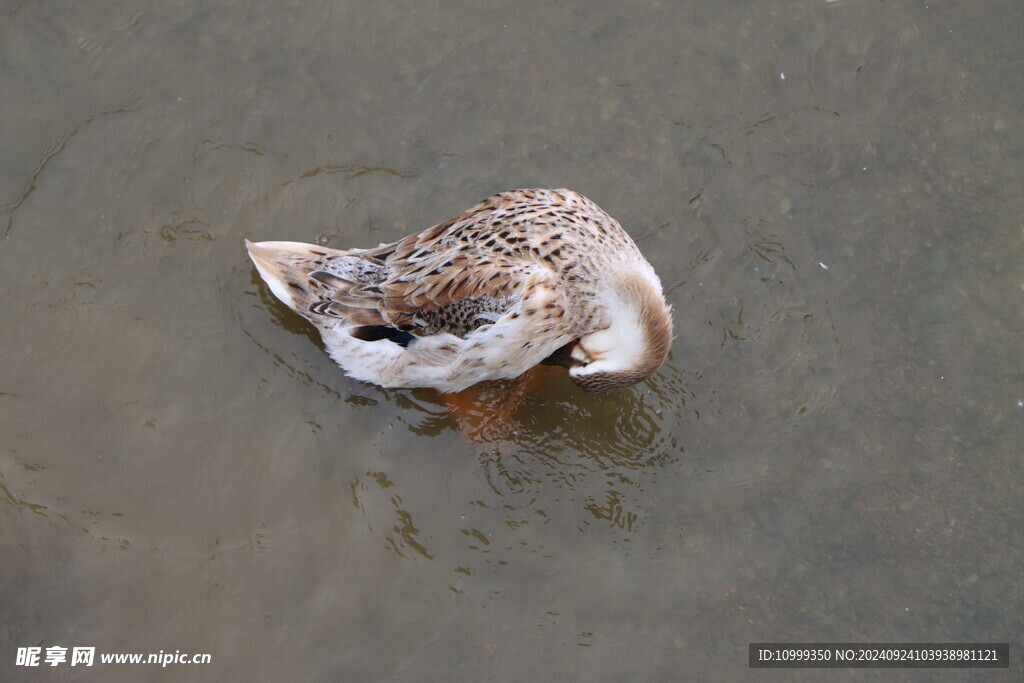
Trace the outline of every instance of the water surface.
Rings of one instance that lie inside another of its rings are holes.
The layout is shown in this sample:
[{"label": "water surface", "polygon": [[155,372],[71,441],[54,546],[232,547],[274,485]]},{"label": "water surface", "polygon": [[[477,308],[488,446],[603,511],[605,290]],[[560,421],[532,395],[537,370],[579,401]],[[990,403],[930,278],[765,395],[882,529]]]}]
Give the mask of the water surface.
[{"label": "water surface", "polygon": [[[26,3],[5,8],[0,26],[0,288],[0,587],[3,680],[746,680],[749,641],[1010,641],[1011,671],[945,672],[943,680],[1019,680],[1022,619],[1024,338],[1023,11],[1018,2],[954,3],[843,1],[640,3],[244,3],[160,1],[140,3]],[[571,186],[621,220],[659,272],[675,310],[676,339],[669,362],[649,382],[609,395],[583,395],[556,369],[544,369],[524,392],[496,383],[472,393],[482,418],[460,430],[435,392],[384,390],[343,377],[308,326],[274,299],[245,257],[243,238],[312,241],[338,248],[374,246],[439,222],[498,190]],[[210,665],[58,667],[44,671],[13,666],[17,647],[94,646],[98,652],[210,652]],[[841,671],[854,680],[926,680],[911,671]],[[835,680],[836,671],[774,671],[775,680]]]}]

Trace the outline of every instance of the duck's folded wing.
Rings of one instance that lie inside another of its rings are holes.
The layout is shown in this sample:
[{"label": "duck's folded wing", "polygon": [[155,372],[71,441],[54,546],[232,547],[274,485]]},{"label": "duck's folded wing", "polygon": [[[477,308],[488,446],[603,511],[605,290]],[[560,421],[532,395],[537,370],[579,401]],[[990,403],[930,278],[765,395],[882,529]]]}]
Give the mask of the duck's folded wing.
[{"label": "duck's folded wing", "polygon": [[312,272],[309,277],[324,288],[324,312],[342,317],[361,325],[384,324],[420,335],[450,333],[462,336],[476,328],[501,316],[533,293],[532,289],[542,282],[549,283],[553,274],[536,264],[500,257],[490,258],[477,252],[467,252],[449,249],[438,252],[419,252],[414,258],[404,255],[400,242],[398,247],[386,262],[387,278],[377,282],[354,282],[326,272]]},{"label": "duck's folded wing", "polygon": [[[434,227],[391,244],[348,254],[364,261],[381,276],[360,282],[313,272],[310,277],[333,288],[330,298],[332,311],[351,320],[368,320],[375,312],[385,324],[420,335],[450,333],[461,336],[507,312],[536,293],[534,289],[543,283],[546,287],[558,277],[552,267],[523,246],[495,216],[492,198]],[[380,324],[376,322],[358,322],[362,324]]]}]

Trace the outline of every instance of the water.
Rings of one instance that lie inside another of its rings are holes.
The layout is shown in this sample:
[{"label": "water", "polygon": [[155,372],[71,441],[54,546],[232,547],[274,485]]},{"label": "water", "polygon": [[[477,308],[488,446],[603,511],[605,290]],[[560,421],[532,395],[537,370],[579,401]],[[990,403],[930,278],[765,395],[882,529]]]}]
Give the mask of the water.
[{"label": "water", "polygon": [[[946,672],[942,680],[1019,680],[1024,608],[1021,598],[1024,366],[1021,32],[1024,12],[1016,3],[845,2],[602,4],[300,3],[30,3],[5,9],[0,27],[0,233],[0,345],[0,605],[0,669],[5,680],[625,680],[745,680],[749,641],[1010,641],[1011,671]],[[677,338],[669,361],[651,381],[611,395],[583,395],[555,368],[544,369],[525,386],[487,385],[470,392],[476,418],[459,427],[435,392],[385,390],[346,379],[323,352],[314,331],[272,298],[246,257],[242,238],[316,241],[334,247],[371,246],[431,226],[499,190],[566,186],[587,194],[626,226],[659,272],[674,308]],[[14,665],[18,646],[96,647],[97,652],[210,652],[212,664],[60,666],[43,672]],[[855,680],[922,680],[904,671],[842,671]],[[832,680],[836,671],[774,672],[778,680]]]}]

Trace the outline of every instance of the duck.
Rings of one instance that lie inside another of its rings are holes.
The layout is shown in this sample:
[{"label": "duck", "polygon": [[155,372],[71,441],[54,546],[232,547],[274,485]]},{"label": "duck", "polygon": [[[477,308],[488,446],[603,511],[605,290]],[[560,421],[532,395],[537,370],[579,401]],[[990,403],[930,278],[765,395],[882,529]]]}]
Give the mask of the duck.
[{"label": "duck", "polygon": [[426,230],[373,248],[340,250],[313,244],[283,241],[246,242],[248,254],[273,296],[318,328],[328,355],[352,378],[387,388],[433,388],[443,393],[458,392],[482,381],[512,379],[541,364],[565,366],[571,381],[585,392],[605,392],[634,385],[653,375],[668,357],[673,337],[672,312],[653,267],[619,223],[587,197],[569,189],[519,189],[499,193]]}]

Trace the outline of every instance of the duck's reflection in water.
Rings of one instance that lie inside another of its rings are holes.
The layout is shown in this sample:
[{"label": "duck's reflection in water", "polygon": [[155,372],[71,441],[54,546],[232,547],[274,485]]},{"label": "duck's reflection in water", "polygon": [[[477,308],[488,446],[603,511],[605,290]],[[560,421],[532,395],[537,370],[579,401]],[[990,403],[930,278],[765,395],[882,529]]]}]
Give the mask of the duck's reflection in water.
[{"label": "duck's reflection in water", "polygon": [[587,522],[602,522],[633,532],[644,515],[643,486],[663,468],[679,461],[685,450],[677,427],[699,420],[699,415],[687,406],[689,393],[682,373],[666,364],[656,376],[636,387],[603,395],[585,394],[571,384],[560,369],[540,366],[516,381],[484,383],[453,396],[427,391],[400,392],[395,396],[397,404],[419,417],[408,428],[420,436],[437,436],[457,429],[471,452],[475,452],[492,497],[486,505],[499,507],[512,514],[527,510],[545,517],[547,504],[570,502],[593,518]]}]

